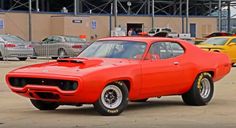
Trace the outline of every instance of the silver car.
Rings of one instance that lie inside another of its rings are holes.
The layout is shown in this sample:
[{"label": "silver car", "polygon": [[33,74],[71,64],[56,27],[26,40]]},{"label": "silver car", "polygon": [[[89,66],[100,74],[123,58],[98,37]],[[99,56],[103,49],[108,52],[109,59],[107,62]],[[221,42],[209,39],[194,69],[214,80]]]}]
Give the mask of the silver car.
[{"label": "silver car", "polygon": [[41,43],[38,43],[34,44],[34,51],[35,56],[43,56],[52,57],[52,59],[55,59],[59,57],[71,57],[76,56],[84,49],[88,46],[88,45],[85,40],[78,38],[80,37],[70,36],[49,36],[49,37],[44,39]]},{"label": "silver car", "polygon": [[20,61],[24,61],[28,59],[27,58],[32,56],[33,54],[33,49],[31,45],[27,42],[21,38],[13,35],[8,35],[0,34],[0,60],[2,60],[6,58],[17,57]]}]

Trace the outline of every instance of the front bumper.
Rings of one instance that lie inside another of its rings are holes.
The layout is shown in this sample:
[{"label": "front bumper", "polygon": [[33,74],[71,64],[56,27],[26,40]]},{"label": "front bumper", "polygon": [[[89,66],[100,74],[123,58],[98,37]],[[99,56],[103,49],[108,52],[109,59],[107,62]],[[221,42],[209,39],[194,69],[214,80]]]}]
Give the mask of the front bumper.
[{"label": "front bumper", "polygon": [[32,78],[45,78],[45,74],[22,74],[14,73],[10,73],[6,75],[6,80],[9,87],[13,92],[25,97],[32,99],[46,101],[51,101],[68,104],[75,104],[89,102],[89,96],[87,99],[85,93],[82,92],[83,90],[81,86],[82,84],[82,79],[81,79],[77,77],[65,76],[47,75],[46,79],[47,78],[51,79],[55,78],[63,80],[71,80],[78,81],[79,85],[77,89],[72,91],[64,91],[59,88],[55,86],[45,85],[33,85],[29,84],[24,86],[25,87],[14,87],[10,84],[9,79],[10,78],[15,77],[22,78],[22,76],[24,76],[23,78]]}]

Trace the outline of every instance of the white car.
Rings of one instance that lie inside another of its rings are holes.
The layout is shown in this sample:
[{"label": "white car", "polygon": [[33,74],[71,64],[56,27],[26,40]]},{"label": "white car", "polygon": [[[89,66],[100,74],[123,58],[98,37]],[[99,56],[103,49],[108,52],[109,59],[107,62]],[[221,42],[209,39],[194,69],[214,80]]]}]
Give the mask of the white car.
[{"label": "white car", "polygon": [[149,36],[153,36],[160,32],[169,32],[167,33],[171,32],[171,29],[169,28],[152,28],[148,33]]},{"label": "white car", "polygon": [[0,60],[4,60],[6,58],[16,57],[17,58],[21,61],[23,61],[27,60],[27,58],[32,56],[33,54],[33,49],[31,45],[27,42],[21,38],[13,35],[10,35],[0,34]]}]

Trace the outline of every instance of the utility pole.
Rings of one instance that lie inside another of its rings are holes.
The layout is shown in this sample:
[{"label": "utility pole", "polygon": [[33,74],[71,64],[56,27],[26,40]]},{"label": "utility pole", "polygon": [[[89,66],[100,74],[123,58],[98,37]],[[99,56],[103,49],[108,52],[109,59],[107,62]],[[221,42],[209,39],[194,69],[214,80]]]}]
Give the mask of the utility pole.
[{"label": "utility pole", "polygon": [[40,11],[39,8],[39,0],[36,0],[36,11],[39,12]]},{"label": "utility pole", "polygon": [[74,15],[77,15],[77,0],[74,0]]},{"label": "utility pole", "polygon": [[189,22],[189,0],[186,0],[186,33],[189,33],[189,25],[187,24],[189,24],[188,20]]},{"label": "utility pole", "polygon": [[32,41],[32,0],[29,0],[29,13],[28,17],[29,19],[28,20],[29,24],[28,28],[29,26],[29,41]]},{"label": "utility pole", "polygon": [[228,9],[227,13],[228,11],[227,20],[228,21],[227,30],[229,32],[231,32],[231,9],[230,8],[231,2],[228,2]]},{"label": "utility pole", "polygon": [[182,29],[182,33],[184,33],[184,21],[183,10],[182,12],[183,8],[182,10],[183,3],[182,0],[180,0],[180,8],[179,6],[180,10],[179,15],[181,18]]},{"label": "utility pole", "polygon": [[156,1],[152,0],[152,28],[154,28],[155,16],[155,2]]},{"label": "utility pole", "polygon": [[116,0],[114,0],[114,12],[115,20],[114,18],[115,22],[115,24],[114,22],[115,27],[117,27],[117,15],[118,11],[117,13],[118,10],[117,5],[118,1]]},{"label": "utility pole", "polygon": [[218,20],[218,30],[221,31],[222,31],[221,28],[221,21],[222,17],[221,14],[222,16],[221,11],[221,0],[219,0],[219,4],[217,5],[219,5],[218,9],[219,7],[218,12],[218,17],[219,15]]}]

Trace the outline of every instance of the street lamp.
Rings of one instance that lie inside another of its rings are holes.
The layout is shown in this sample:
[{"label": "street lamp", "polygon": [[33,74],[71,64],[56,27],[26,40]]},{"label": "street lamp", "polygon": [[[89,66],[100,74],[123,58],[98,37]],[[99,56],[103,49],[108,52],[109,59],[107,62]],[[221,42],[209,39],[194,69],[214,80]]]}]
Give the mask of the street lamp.
[{"label": "street lamp", "polygon": [[131,8],[132,4],[129,0],[127,3],[128,9],[128,15],[130,15],[131,10],[130,6]]}]

